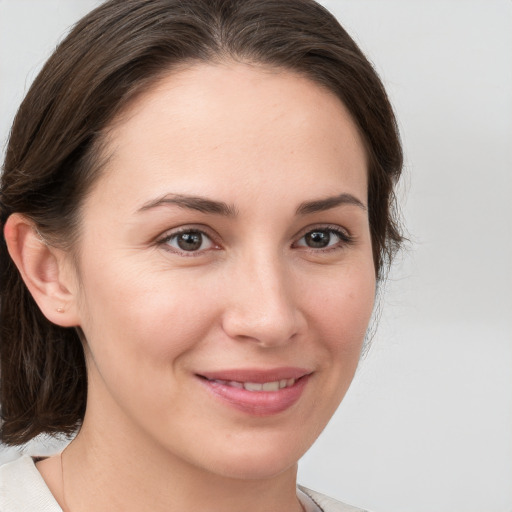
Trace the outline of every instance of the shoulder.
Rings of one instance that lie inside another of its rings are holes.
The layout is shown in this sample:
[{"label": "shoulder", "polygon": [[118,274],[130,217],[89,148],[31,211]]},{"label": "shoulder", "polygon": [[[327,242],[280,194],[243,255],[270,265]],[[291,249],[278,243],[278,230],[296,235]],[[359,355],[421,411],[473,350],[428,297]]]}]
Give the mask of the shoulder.
[{"label": "shoulder", "polygon": [[0,512],[29,512],[37,510],[39,512],[62,512],[62,511],[38,471],[32,458],[28,456],[24,456],[14,461],[0,466]]},{"label": "shoulder", "polygon": [[311,498],[320,508],[324,512],[369,512],[359,508],[355,507],[341,502],[318,492],[309,489],[299,485],[299,489]]}]

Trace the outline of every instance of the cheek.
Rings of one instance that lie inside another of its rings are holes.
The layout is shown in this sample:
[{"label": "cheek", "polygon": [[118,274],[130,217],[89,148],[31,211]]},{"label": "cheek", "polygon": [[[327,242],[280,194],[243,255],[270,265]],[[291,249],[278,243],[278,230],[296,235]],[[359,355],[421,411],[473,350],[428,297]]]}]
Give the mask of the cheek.
[{"label": "cheek", "polygon": [[373,309],[375,290],[375,281],[373,265],[353,266],[345,271],[339,271],[328,280],[324,280],[324,287],[315,286],[315,293],[310,292],[307,303],[309,325],[319,360],[319,367],[317,389],[321,389],[321,393],[315,395],[315,408],[311,423],[314,434],[318,436],[334,413],[347,392],[359,363],[361,350]]},{"label": "cheek", "polygon": [[135,265],[130,268],[118,265],[114,266],[103,264],[100,271],[84,273],[89,278],[84,282],[83,311],[84,324],[83,329],[93,354],[99,351],[107,357],[116,355],[110,359],[126,365],[137,365],[145,361],[154,365],[163,367],[175,358],[190,350],[205,338],[207,331],[212,324],[215,302],[207,299],[212,295],[204,293],[204,286],[197,280],[179,278],[168,272],[144,272]]},{"label": "cheek", "polygon": [[357,353],[357,358],[372,314],[375,296],[375,279],[373,265],[360,265],[358,269],[352,267],[325,282],[323,287],[316,287],[315,292],[309,294],[307,307],[311,321],[320,331],[320,336],[326,343],[331,351],[344,356],[351,353]]}]

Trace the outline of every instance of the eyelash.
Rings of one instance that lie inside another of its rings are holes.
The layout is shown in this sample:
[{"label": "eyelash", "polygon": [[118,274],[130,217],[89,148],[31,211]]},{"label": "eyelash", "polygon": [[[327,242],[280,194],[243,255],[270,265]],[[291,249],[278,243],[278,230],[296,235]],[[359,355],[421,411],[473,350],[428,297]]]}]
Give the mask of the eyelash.
[{"label": "eyelash", "polygon": [[[168,251],[184,257],[196,257],[202,255],[207,251],[219,248],[218,244],[215,243],[214,238],[205,231],[204,228],[194,227],[184,227],[167,234],[157,242],[160,245],[165,247]],[[171,247],[169,243],[174,239],[175,239],[184,234],[200,234],[203,238],[201,245],[204,243],[204,238],[209,239],[213,247],[201,250],[187,251],[183,249],[175,248]]]},{"label": "eyelash", "polygon": [[353,244],[355,241],[354,237],[338,226],[328,225],[311,228],[308,227],[303,233],[299,240],[292,245],[295,245],[309,234],[316,232],[326,232],[332,235],[336,235],[340,240],[336,243],[323,248],[315,248],[304,245],[298,246],[315,253],[322,252],[323,253],[342,249]]},{"label": "eyelash", "polygon": [[[184,227],[166,235],[157,241],[158,245],[164,246],[169,251],[184,257],[195,257],[203,255],[207,251],[218,249],[219,245],[215,242],[214,238],[206,232],[203,228],[189,227]],[[337,226],[326,225],[312,228],[307,228],[298,240],[292,244],[292,247],[300,247],[310,252],[317,253],[324,253],[342,249],[353,244],[355,240],[353,236],[348,233]],[[202,236],[201,246],[204,242],[204,238],[208,239],[213,247],[203,249],[188,251],[184,249],[176,248],[172,248],[169,243],[178,237],[184,234],[198,234]],[[296,245],[309,234],[315,233],[313,232],[326,232],[339,238],[339,241],[334,244],[321,248],[316,248],[305,245]]]}]

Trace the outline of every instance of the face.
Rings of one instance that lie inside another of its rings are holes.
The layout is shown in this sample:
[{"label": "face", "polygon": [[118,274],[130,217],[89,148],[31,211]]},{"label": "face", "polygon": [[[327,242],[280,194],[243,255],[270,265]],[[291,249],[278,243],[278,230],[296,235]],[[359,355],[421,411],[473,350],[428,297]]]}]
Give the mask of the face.
[{"label": "face", "polygon": [[368,221],[366,163],[363,144],[344,106],[332,93],[293,73],[240,64],[199,65],[169,76],[131,105],[111,130],[108,145],[111,157],[103,174],[84,203],[78,267],[80,286],[78,301],[80,323],[87,340],[89,392],[85,426],[99,431],[115,426],[118,438],[145,445],[169,458],[210,473],[247,478],[269,477],[292,468],[320,433],[342,399],[352,379],[373,306],[375,278]]}]

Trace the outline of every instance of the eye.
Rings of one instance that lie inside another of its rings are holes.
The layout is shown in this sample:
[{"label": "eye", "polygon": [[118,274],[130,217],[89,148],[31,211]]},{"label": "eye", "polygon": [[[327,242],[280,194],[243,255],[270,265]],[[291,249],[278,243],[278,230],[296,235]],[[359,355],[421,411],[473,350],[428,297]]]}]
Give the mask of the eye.
[{"label": "eye", "polygon": [[208,250],[215,246],[210,237],[200,230],[188,229],[175,233],[171,234],[164,238],[161,243],[168,245],[177,252],[188,252],[190,253]]},{"label": "eye", "polygon": [[297,241],[294,245],[300,247],[307,247],[313,249],[326,249],[351,243],[352,239],[348,234],[339,229],[331,228],[317,228],[309,231]]}]

